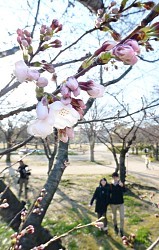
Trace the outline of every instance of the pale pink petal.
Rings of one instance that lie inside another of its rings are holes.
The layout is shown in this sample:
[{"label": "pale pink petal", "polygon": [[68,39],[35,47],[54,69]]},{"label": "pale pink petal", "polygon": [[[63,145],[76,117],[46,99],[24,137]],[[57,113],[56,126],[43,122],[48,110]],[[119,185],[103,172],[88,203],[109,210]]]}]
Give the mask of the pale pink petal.
[{"label": "pale pink petal", "polygon": [[63,98],[62,96],[61,101],[64,105],[67,105],[71,103],[71,98],[70,97],[68,98]]},{"label": "pale pink petal", "polygon": [[92,89],[87,90],[87,92],[92,98],[103,97],[105,89],[103,85],[98,84],[94,83],[94,85],[89,87]]},{"label": "pale pink petal", "polygon": [[73,128],[70,128],[66,127],[66,134],[67,134],[69,138],[73,139],[74,137],[74,132]]},{"label": "pale pink petal", "polygon": [[61,94],[63,95],[67,95],[69,91],[68,87],[65,86],[67,85],[62,85],[60,89]]},{"label": "pale pink petal", "polygon": [[51,112],[53,112],[55,119],[54,127],[56,127],[58,129],[64,129],[66,127],[71,127],[75,124],[76,124],[78,120],[80,117],[79,113],[73,108],[71,104],[65,105],[61,102],[59,101],[53,102],[55,103],[50,104],[50,108]]},{"label": "pale pink petal", "polygon": [[44,87],[48,85],[48,80],[44,77],[39,77],[36,83],[37,86],[40,87]]},{"label": "pale pink petal", "polygon": [[139,54],[140,52],[140,48],[137,41],[132,39],[129,39],[125,41],[125,45],[126,44],[132,47],[135,52]]},{"label": "pale pink petal", "polygon": [[77,82],[76,78],[72,77],[69,77],[66,82],[66,86],[72,90],[73,91],[78,88],[78,80]]},{"label": "pale pink petal", "polygon": [[25,63],[25,62],[21,60],[21,61],[16,62],[15,65],[15,70],[14,72],[16,77],[18,81],[22,83],[23,82],[27,79],[28,73],[28,67]]},{"label": "pale pink petal", "polygon": [[30,134],[35,136],[36,137],[46,138],[49,135],[53,132],[53,127],[46,122],[46,120],[34,120],[36,121],[32,121],[32,123],[28,126],[27,131]]},{"label": "pale pink petal", "polygon": [[80,88],[78,87],[77,89],[73,90],[73,93],[76,98],[79,94],[80,96]]},{"label": "pale pink petal", "polygon": [[48,107],[43,105],[43,104],[40,100],[40,103],[39,101],[36,108],[37,118],[43,120],[47,118],[48,114]]},{"label": "pale pink petal", "polygon": [[36,80],[34,81],[38,80],[39,76],[40,78],[40,74],[37,70],[33,69],[29,69],[28,67],[28,71],[27,80],[33,81]]},{"label": "pale pink petal", "polygon": [[130,65],[134,65],[138,60],[137,56],[134,55],[133,57],[129,59],[124,61],[124,63]]}]

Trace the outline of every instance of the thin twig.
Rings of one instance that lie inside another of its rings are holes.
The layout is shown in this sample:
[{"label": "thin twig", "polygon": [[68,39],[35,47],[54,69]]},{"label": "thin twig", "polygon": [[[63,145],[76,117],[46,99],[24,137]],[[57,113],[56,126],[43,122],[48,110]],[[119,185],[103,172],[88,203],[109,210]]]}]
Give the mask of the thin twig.
[{"label": "thin twig", "polygon": [[152,243],[152,245],[148,248],[146,249],[149,250],[153,250],[159,243],[159,236],[156,241]]}]

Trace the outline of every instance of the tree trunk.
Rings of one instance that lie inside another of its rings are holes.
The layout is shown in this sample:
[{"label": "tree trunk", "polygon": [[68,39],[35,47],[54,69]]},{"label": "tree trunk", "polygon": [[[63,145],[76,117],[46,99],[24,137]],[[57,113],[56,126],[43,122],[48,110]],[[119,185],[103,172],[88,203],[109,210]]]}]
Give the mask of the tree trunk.
[{"label": "tree trunk", "polygon": [[47,174],[49,175],[50,172],[52,168],[54,162],[54,158],[56,158],[51,156],[48,161],[48,170]]},{"label": "tree trunk", "polygon": [[134,154],[138,155],[138,146],[135,147],[136,153]]},{"label": "tree trunk", "polygon": [[[6,154],[6,163],[9,164],[11,163],[11,153],[10,152]],[[8,142],[7,143],[7,149],[11,148],[12,144]]]},{"label": "tree trunk", "polygon": [[157,162],[159,160],[158,153],[159,155],[159,150],[158,141],[156,144],[156,152],[155,157]]},{"label": "tree trunk", "polygon": [[42,209],[43,207],[43,211],[40,216],[36,214],[31,212],[30,213],[23,227],[24,228],[29,225],[33,225],[35,230],[34,234],[25,235],[21,240],[20,244],[22,245],[22,249],[25,250],[29,250],[35,246],[46,242],[39,242],[39,236],[41,232],[40,227],[41,229],[41,223],[52,200],[59,184],[63,173],[65,168],[65,164],[64,164],[67,159],[68,149],[68,143],[64,143],[60,141],[59,146],[58,153],[56,158],[56,162],[53,169],[52,169],[44,187],[46,190],[47,194],[43,199],[41,203]]},{"label": "tree trunk", "polygon": [[94,144],[90,144],[90,160],[91,162],[95,162],[94,153]]},{"label": "tree trunk", "polygon": [[125,150],[122,150],[120,153],[120,180],[124,183],[126,179],[126,173],[125,158],[126,154]]},{"label": "tree trunk", "polygon": [[90,160],[91,162],[95,162],[94,154],[95,140],[95,136],[93,130],[92,133],[89,139],[90,145]]},{"label": "tree trunk", "polygon": [[114,145],[112,145],[112,150],[111,151],[113,155],[116,165],[115,170],[115,172],[118,172],[120,169],[120,167],[117,155]]},{"label": "tree trunk", "polygon": [[[14,194],[10,189],[11,188],[7,187],[5,183],[1,180],[0,181],[0,186],[1,200],[6,199],[9,204],[9,206],[8,208],[0,209],[0,216],[1,216],[3,221],[5,221],[8,225],[10,227],[15,231],[18,231],[21,223],[21,213],[24,208],[25,204],[25,202],[20,202]],[[40,226],[39,229],[38,245],[42,244],[41,243],[49,241],[52,237],[52,236],[48,230]],[[50,246],[45,249],[47,250],[55,250],[64,249],[61,244],[61,241],[59,240],[51,244],[50,245]]]},{"label": "tree trunk", "polygon": [[[11,188],[7,187],[5,183],[0,179],[0,193],[2,194],[1,199],[1,200],[6,199],[9,205],[9,207],[4,209],[0,209],[0,215],[4,221],[8,224],[10,224],[10,226],[13,230],[17,231],[19,227],[21,221],[20,220],[20,212],[24,207],[25,203],[24,202],[20,202],[13,193],[10,189]],[[14,220],[12,219],[15,218]],[[12,224],[11,222],[12,220]]]}]

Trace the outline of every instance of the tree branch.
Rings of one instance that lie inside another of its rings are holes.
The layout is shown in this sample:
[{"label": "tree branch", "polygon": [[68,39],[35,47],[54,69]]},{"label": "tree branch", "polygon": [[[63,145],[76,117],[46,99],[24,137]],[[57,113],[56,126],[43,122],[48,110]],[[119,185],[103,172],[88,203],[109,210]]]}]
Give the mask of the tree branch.
[{"label": "tree branch", "polygon": [[37,9],[34,22],[33,27],[31,34],[32,39],[33,37],[34,32],[37,22],[37,18],[39,13],[40,5],[41,0],[38,0]]},{"label": "tree branch", "polygon": [[34,109],[36,109],[36,104],[33,105],[29,107],[23,108],[21,108],[17,109],[10,112],[6,114],[2,115],[0,115],[0,120],[4,120],[2,119],[12,116],[16,114],[16,115],[22,112],[29,112],[33,110]]},{"label": "tree branch", "polygon": [[1,152],[0,151],[0,155],[4,155],[8,153],[12,152],[25,145],[35,137],[33,136],[31,136],[24,141],[16,145],[11,148],[5,150]]}]

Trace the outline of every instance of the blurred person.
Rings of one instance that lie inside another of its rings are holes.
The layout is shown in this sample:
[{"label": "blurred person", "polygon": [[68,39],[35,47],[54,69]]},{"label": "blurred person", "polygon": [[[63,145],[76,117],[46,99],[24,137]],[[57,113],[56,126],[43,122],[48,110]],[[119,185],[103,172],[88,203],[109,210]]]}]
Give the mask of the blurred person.
[{"label": "blurred person", "polygon": [[[124,203],[123,192],[125,192],[125,187],[123,183],[119,180],[119,176],[117,172],[114,172],[112,175],[113,180],[112,183],[111,185],[110,183],[110,193],[111,191],[110,198],[110,204],[112,211],[112,217],[114,226],[114,230],[116,234],[120,233],[120,236],[123,237],[124,233]],[[118,229],[117,220],[117,211],[119,211],[120,219],[120,230]]]},{"label": "blurred person", "polygon": [[25,165],[23,161],[21,160],[20,159],[19,164],[20,164],[17,171],[19,172],[20,176],[18,180],[19,188],[19,195],[18,195],[20,199],[22,193],[23,187],[24,185],[25,199],[27,199],[27,195],[28,187],[29,175],[30,177],[31,173],[28,167],[28,165]]},{"label": "blurred person", "polygon": [[148,170],[150,163],[150,159],[149,155],[146,154],[145,157],[145,165]]},{"label": "blurred person", "polygon": [[90,202],[89,206],[92,206],[94,201],[95,200],[96,200],[95,211],[97,213],[98,219],[102,217],[104,217],[103,221],[104,227],[101,229],[107,234],[108,234],[107,219],[107,207],[110,201],[110,186],[107,182],[106,178],[102,178],[99,183],[99,186],[96,188],[92,198]]}]

